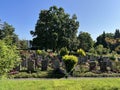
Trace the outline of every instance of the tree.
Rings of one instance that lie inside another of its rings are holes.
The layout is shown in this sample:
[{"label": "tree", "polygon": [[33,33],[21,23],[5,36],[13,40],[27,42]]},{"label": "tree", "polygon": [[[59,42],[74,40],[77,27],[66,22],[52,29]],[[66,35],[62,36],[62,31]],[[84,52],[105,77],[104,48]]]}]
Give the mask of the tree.
[{"label": "tree", "polygon": [[120,38],[120,33],[119,29],[116,29],[115,33],[114,38]]},{"label": "tree", "polygon": [[107,37],[105,32],[102,33],[104,34],[102,34],[97,37],[97,41],[95,45],[96,46],[100,44],[104,45],[103,46],[103,47],[108,48],[109,48],[107,43],[105,39],[107,38],[105,37]]},{"label": "tree", "polygon": [[111,51],[111,52],[115,50],[115,51],[119,52],[119,48],[117,48],[120,44],[120,38],[112,38],[106,37],[105,39],[107,43],[107,44],[109,47]]},{"label": "tree", "polygon": [[79,36],[78,34],[78,39],[80,43],[78,47],[81,48],[86,51],[90,51],[88,50],[93,47],[93,41],[89,33],[85,32],[80,32]]},{"label": "tree", "polygon": [[18,40],[18,36],[14,33],[15,30],[13,26],[8,24],[8,23],[5,22],[0,25],[2,25],[0,29],[0,40],[4,40],[7,44],[16,44]]},{"label": "tree", "polygon": [[18,51],[16,50],[16,46],[12,45],[11,47],[11,45],[7,45],[3,40],[0,40],[0,76],[3,76],[7,74],[5,73],[7,73],[11,70],[16,66],[19,64],[20,59]]},{"label": "tree", "polygon": [[26,40],[19,40],[17,44],[17,47],[20,49],[28,49],[29,48],[28,45],[28,41]]},{"label": "tree", "polygon": [[64,12],[64,9],[60,7],[60,8],[55,7],[57,6],[53,6],[48,9],[50,10],[42,10],[39,15],[39,20],[38,18],[37,23],[35,27],[35,31],[31,31],[30,33],[32,34],[34,38],[33,39],[32,45],[34,49],[43,49],[47,50],[48,49],[52,49],[54,51],[62,48],[63,47],[67,47],[69,50],[73,46],[75,47],[77,44],[72,43],[72,46],[71,43],[73,41],[78,39],[76,39],[77,35],[76,37],[77,30],[79,26],[79,21],[78,23],[76,15],[73,15],[70,19],[70,15]]}]

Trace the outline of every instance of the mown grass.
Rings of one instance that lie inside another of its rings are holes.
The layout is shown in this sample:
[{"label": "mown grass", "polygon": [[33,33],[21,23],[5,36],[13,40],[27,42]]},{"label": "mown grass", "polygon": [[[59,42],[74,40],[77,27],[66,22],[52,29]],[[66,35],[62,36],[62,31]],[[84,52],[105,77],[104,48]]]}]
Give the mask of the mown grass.
[{"label": "mown grass", "polygon": [[120,78],[80,78],[78,79],[27,79],[19,80],[21,79],[15,80],[0,80],[0,90],[120,90]]}]

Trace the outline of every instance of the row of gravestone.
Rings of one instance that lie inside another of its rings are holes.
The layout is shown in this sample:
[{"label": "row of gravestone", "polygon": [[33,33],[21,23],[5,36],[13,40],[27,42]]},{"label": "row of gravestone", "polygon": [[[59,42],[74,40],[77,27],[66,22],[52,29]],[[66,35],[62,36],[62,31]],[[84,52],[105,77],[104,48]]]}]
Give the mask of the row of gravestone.
[{"label": "row of gravestone", "polygon": [[[91,60],[89,60],[89,69],[90,71],[95,70],[98,65],[100,67],[100,71],[103,72],[110,71],[114,71],[115,72],[120,71],[120,70],[115,69],[114,67],[116,67],[120,65],[120,62],[118,57],[118,62],[113,61],[111,60],[107,57],[97,57]],[[116,62],[118,64],[119,65],[115,66]],[[109,67],[109,71],[108,69]]]},{"label": "row of gravestone", "polygon": [[[51,64],[51,67],[55,69],[54,70],[61,68],[60,67],[61,62],[63,64],[61,61],[58,57],[55,57],[51,59],[48,57],[42,58],[44,57],[38,56],[37,59],[33,58],[31,58],[31,57],[27,59],[23,58],[21,63],[22,64],[14,69],[17,69],[15,70],[20,71],[20,67],[21,66],[22,67],[28,68],[26,69],[30,72],[36,71],[35,70],[36,68],[40,68],[40,66],[42,71],[48,70],[47,69],[48,65]],[[79,61],[78,64],[88,62],[89,64],[89,71],[96,70],[96,67],[99,66],[100,66],[100,71],[104,72],[107,71],[107,67],[110,67],[111,71],[113,70],[113,63],[110,59],[109,61],[109,58],[105,57],[91,57],[93,56],[89,57],[88,56],[86,57],[81,57],[83,58],[79,57],[78,58]],[[98,65],[97,63],[98,61]]]},{"label": "row of gravestone", "polygon": [[20,67],[27,68],[28,73],[29,72],[31,72],[35,71],[36,68],[40,68],[40,66],[42,71],[46,71],[48,67],[49,64],[53,69],[54,67],[54,71],[55,70],[60,68],[60,63],[61,63],[59,59],[57,58],[59,57],[55,57],[51,59],[52,58],[46,57],[44,58],[40,56],[38,57],[36,58],[38,59],[32,58],[31,57],[27,59],[25,58],[22,59],[21,65],[15,68],[18,68],[19,67],[19,69],[17,69],[15,70],[20,71],[20,68]]}]

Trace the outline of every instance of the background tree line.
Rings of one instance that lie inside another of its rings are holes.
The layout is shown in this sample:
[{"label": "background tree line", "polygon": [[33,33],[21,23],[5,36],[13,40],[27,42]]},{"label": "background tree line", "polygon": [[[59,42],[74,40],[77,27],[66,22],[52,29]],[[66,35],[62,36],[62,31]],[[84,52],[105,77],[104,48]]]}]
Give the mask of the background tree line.
[{"label": "background tree line", "polygon": [[32,44],[32,49],[45,49],[43,50],[52,49],[53,51],[57,51],[59,50],[63,47],[65,47],[69,49],[67,50],[73,51],[79,49],[77,48],[81,48],[88,52],[97,53],[99,54],[104,53],[104,54],[109,52],[115,51],[118,53],[120,53],[120,33],[119,29],[116,29],[115,33],[107,33],[103,32],[103,34],[99,35],[96,40],[97,41],[93,41],[92,37],[91,36],[88,32],[80,32],[77,36],[79,26],[79,22],[77,21],[77,17],[75,14],[73,15],[72,16],[67,13],[65,13],[64,9],[60,7],[61,8],[55,7],[57,6],[53,6],[48,9],[50,10],[44,10],[40,11],[38,20],[37,21],[35,28],[35,30],[31,31],[30,32],[33,37]]},{"label": "background tree line", "polygon": [[[77,21],[77,17],[74,13],[74,15],[70,15],[67,13],[65,13],[64,9],[61,7],[59,8],[55,6],[53,6],[48,9],[50,10],[44,10],[40,11],[38,20],[37,21],[35,28],[35,30],[31,31],[30,32],[33,37],[32,44],[32,48],[30,49],[43,49],[45,50],[50,49],[54,51],[59,51],[62,47],[66,47],[69,51],[73,51],[78,49],[81,48],[87,52],[94,53],[92,54],[97,53],[99,54],[104,53],[102,54],[110,53],[114,51],[118,53],[119,55],[120,51],[120,30],[118,29],[116,29],[114,33],[106,33],[105,31],[100,35],[97,37],[96,41],[93,40],[91,36],[88,32],[84,32],[80,31],[78,35],[79,22]],[[28,49],[28,46],[26,40],[20,40],[18,36],[18,35],[15,34],[15,28],[7,23],[5,21],[3,24],[1,20],[0,22],[0,40],[4,40],[8,45],[16,45],[18,49]]]}]

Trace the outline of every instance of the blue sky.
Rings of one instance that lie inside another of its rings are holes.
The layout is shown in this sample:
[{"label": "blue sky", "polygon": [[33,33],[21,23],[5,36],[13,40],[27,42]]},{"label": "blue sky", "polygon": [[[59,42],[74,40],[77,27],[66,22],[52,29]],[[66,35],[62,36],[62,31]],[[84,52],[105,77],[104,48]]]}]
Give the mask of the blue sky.
[{"label": "blue sky", "polygon": [[108,32],[114,32],[116,28],[117,29],[120,29],[120,0],[0,0],[0,19],[3,21],[5,21],[12,25],[15,29],[15,33],[19,36],[20,39],[32,39],[32,37],[30,34],[30,30],[34,30],[36,22],[37,22],[40,11],[41,10],[45,9],[49,9],[49,7],[55,5],[59,7],[63,7],[65,10],[65,12],[70,14],[71,15],[76,14],[78,19],[77,19],[80,23],[79,31],[77,32],[84,31],[90,33],[93,39],[95,40],[98,35],[102,34],[103,31]]}]

